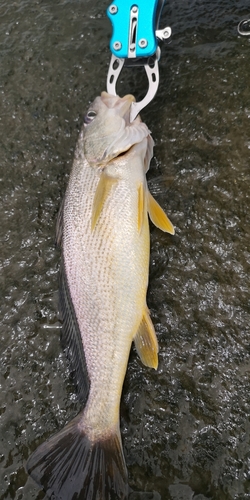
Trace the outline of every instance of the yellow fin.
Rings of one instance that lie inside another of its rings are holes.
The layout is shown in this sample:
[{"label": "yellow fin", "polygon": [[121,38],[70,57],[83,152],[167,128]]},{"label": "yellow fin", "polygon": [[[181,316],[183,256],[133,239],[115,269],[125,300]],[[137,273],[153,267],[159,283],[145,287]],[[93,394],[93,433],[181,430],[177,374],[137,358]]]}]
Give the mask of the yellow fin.
[{"label": "yellow fin", "polygon": [[154,225],[160,229],[165,232],[167,232],[173,235],[175,234],[175,231],[173,226],[171,222],[163,210],[153,197],[149,191],[147,191],[147,205],[148,211],[150,218]]},{"label": "yellow fin", "polygon": [[143,364],[147,366],[152,368],[157,369],[158,365],[158,344],[153,324],[151,320],[147,308],[144,313],[138,330],[134,338],[135,346],[138,353]]},{"label": "yellow fin", "polygon": [[95,194],[93,204],[91,223],[91,230],[93,231],[96,225],[98,219],[102,210],[103,206],[109,195],[112,187],[117,181],[117,179],[115,179],[109,176],[104,172],[102,172]]},{"label": "yellow fin", "polygon": [[137,191],[138,191],[138,232],[140,232],[142,227],[144,215],[144,188],[142,183],[140,183],[140,184]]}]

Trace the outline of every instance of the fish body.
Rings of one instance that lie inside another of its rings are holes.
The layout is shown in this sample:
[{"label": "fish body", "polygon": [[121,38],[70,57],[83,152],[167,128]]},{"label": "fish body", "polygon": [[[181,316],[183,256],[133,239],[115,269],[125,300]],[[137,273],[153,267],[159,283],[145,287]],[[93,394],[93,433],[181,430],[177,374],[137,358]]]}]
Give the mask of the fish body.
[{"label": "fish body", "polygon": [[91,106],[79,137],[71,174],[58,223],[57,238],[62,248],[62,260],[60,284],[60,305],[62,320],[62,340],[67,352],[74,374],[80,400],[87,403],[82,412],[60,432],[44,443],[31,455],[27,467],[30,474],[45,490],[49,497],[66,500],[107,500],[127,498],[127,473],[122,448],[119,425],[119,411],[121,394],[131,346],[133,340],[143,363],[156,369],[158,364],[158,345],[146,302],[150,250],[148,212],[156,225],[166,231],[174,232],[173,227],[167,217],[147,190],[146,174],[153,151],[153,141],[145,124],[138,118],[130,125],[129,116],[133,96],[121,98],[102,93]]}]

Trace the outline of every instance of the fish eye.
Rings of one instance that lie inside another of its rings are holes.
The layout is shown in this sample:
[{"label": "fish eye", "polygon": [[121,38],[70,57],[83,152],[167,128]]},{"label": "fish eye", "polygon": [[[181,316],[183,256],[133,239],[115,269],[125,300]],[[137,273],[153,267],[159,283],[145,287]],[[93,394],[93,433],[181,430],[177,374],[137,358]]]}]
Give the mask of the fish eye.
[{"label": "fish eye", "polygon": [[88,124],[93,121],[93,120],[96,116],[97,114],[94,110],[90,110],[85,116],[84,119],[84,123],[87,124]]}]

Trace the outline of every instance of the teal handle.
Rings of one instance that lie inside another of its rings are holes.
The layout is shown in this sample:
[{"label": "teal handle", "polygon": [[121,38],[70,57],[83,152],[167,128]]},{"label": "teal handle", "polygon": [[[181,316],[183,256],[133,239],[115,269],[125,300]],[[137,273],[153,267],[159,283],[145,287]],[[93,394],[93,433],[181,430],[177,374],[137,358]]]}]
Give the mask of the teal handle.
[{"label": "teal handle", "polygon": [[[120,58],[137,57],[149,57],[155,53],[158,45],[155,33],[156,27],[156,16],[158,0],[114,0],[107,10],[107,15],[111,22],[112,23],[113,31],[110,43],[110,50],[115,56]],[[133,19],[133,10],[137,7],[136,22],[136,28],[134,35],[131,32],[131,19]],[[134,45],[134,52],[132,56],[129,45],[131,40],[133,36]]]}]

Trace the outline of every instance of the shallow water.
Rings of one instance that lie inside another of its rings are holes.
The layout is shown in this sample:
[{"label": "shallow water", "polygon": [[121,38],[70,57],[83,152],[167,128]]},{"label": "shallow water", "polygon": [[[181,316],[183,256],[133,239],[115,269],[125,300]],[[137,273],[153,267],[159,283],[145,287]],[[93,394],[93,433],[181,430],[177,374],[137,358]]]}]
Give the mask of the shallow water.
[{"label": "shallow water", "polygon": [[[250,143],[250,38],[237,35],[237,23],[250,15],[250,7],[246,0],[180,1],[168,0],[163,14],[162,25],[171,25],[173,33],[171,42],[163,47],[160,65],[160,86],[157,96],[142,114],[156,141],[155,154],[148,177],[150,189],[167,212],[176,228],[176,236],[170,237],[151,227],[152,248],[148,302],[159,339],[159,370],[155,372],[142,366],[136,354],[132,351],[125,382],[121,408],[121,426],[131,489],[130,500],[250,500],[250,290],[248,277],[250,269],[249,161]],[[35,447],[71,419],[80,410],[59,341],[60,329],[57,312],[59,254],[54,245],[56,216],[69,174],[78,133],[87,104],[104,89],[110,54],[108,47],[111,28],[104,12],[109,3],[102,1],[56,0],[8,0],[0,3],[0,94],[1,175],[0,194],[0,261],[1,265],[0,364],[0,499],[37,500],[45,497],[25,472],[26,458]],[[144,75],[139,71],[126,70],[122,76],[118,92],[143,95],[146,89]]]}]

